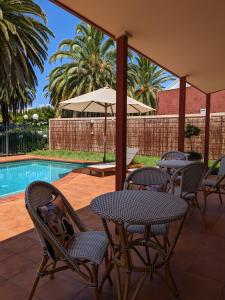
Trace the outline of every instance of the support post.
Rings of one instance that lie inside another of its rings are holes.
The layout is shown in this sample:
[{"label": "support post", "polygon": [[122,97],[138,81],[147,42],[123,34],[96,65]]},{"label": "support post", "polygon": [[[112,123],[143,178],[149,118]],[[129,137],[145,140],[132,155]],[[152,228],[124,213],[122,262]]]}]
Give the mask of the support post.
[{"label": "support post", "polygon": [[116,190],[122,190],[124,182],[126,175],[126,150],[127,128],[127,63],[128,41],[128,35],[121,35],[116,39],[117,45],[117,49],[116,72]]},{"label": "support post", "polygon": [[180,82],[179,99],[179,118],[178,137],[178,150],[183,152],[184,151],[184,147],[185,129],[185,113],[186,95],[186,76],[180,78]]},{"label": "support post", "polygon": [[205,125],[205,136],[204,153],[204,161],[207,165],[208,164],[209,156],[209,148],[210,126],[210,114],[211,98],[211,94],[207,94],[206,97],[206,108]]}]

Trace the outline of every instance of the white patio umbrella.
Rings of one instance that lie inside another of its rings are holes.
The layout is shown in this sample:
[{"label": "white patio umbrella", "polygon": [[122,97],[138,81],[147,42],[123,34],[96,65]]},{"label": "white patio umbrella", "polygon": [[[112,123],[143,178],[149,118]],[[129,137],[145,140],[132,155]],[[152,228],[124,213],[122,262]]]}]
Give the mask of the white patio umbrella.
[{"label": "white patio umbrella", "polygon": [[[106,156],[106,144],[107,122],[107,114],[112,112],[112,114],[116,113],[116,91],[110,88],[105,87],[92,92],[81,95],[62,102],[60,104],[60,109],[71,110],[81,112],[88,112],[103,113],[105,114],[104,135],[104,151],[103,162],[105,162]],[[144,113],[155,110],[153,108],[142,103],[127,96],[127,114],[134,113]]]}]

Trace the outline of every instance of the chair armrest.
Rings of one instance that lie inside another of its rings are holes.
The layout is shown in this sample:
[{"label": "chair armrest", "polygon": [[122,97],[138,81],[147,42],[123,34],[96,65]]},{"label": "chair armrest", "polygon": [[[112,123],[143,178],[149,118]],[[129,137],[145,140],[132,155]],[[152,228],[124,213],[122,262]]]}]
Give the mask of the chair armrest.
[{"label": "chair armrest", "polygon": [[179,176],[180,172],[180,169],[176,171],[171,178],[171,190],[172,194],[174,194],[175,186],[176,181],[178,176]]},{"label": "chair armrest", "polygon": [[209,168],[204,177],[205,180],[212,172],[218,164],[220,161],[220,157],[219,159],[215,161],[211,167]]},{"label": "chair armrest", "polygon": [[219,178],[218,179],[213,187],[214,188],[216,188],[219,184],[220,186],[220,184],[225,178],[225,174]]}]

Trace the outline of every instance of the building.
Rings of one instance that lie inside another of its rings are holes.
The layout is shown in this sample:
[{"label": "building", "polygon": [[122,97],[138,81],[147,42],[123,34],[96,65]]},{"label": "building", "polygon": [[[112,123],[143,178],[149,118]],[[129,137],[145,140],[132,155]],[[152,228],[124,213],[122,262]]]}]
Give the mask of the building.
[{"label": "building", "polygon": [[[178,79],[169,86],[164,90],[158,93],[158,108],[157,115],[165,115],[178,114],[179,104],[179,81]],[[204,114],[206,105],[205,95],[197,89],[187,84],[186,87],[186,114],[196,114],[200,113]],[[212,94],[211,99],[211,113],[225,112],[225,90]]]}]

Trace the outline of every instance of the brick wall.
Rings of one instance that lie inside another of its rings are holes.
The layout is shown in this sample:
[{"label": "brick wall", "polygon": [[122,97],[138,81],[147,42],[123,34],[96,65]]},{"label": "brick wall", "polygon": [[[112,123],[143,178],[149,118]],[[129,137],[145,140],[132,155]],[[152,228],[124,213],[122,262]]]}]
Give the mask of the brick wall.
[{"label": "brick wall", "polygon": [[[170,90],[160,91],[158,94],[158,108],[157,115],[163,115],[178,114],[179,100],[179,89],[174,89]],[[205,108],[205,94],[193,87],[186,87],[186,114],[196,114],[200,113],[200,109]],[[223,91],[212,94],[211,99],[211,112],[214,113],[221,112],[225,112],[225,90]]]}]

